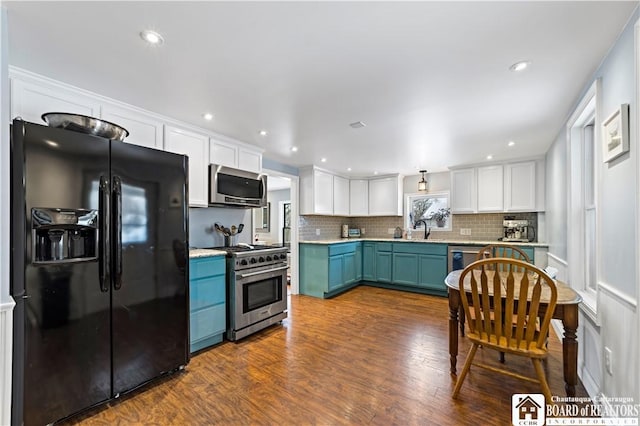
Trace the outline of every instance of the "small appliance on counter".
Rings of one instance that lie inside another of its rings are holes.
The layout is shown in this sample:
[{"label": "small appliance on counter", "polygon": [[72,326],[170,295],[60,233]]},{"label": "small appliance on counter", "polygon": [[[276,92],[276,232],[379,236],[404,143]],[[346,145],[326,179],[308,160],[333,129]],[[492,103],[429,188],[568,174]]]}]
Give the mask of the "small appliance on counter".
[{"label": "small appliance on counter", "polygon": [[528,220],[517,220],[512,216],[505,216],[503,222],[503,229],[504,229],[502,241],[509,242],[527,242],[534,241],[535,237],[535,229],[530,225]]},{"label": "small appliance on counter", "polygon": [[349,236],[349,226],[345,224],[346,225],[342,225],[341,237],[344,238],[348,238]]},{"label": "small appliance on counter", "polygon": [[348,229],[348,237],[351,238],[360,238],[361,234],[360,229],[358,228],[352,228]]}]

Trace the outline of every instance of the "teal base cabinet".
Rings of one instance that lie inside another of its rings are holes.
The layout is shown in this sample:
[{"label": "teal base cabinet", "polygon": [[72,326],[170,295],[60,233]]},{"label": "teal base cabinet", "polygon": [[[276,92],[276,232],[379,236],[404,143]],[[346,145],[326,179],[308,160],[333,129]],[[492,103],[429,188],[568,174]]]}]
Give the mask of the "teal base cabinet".
[{"label": "teal base cabinet", "polygon": [[322,244],[300,244],[300,294],[323,298],[332,297],[357,285],[360,281],[358,269],[361,269],[361,242],[351,242],[326,245]]},{"label": "teal base cabinet", "polygon": [[190,349],[192,353],[221,342],[226,330],[226,294],[225,271],[225,256],[220,256],[192,258],[189,265],[190,283]]},{"label": "teal base cabinet", "polygon": [[399,285],[405,287],[415,287],[416,290],[424,290],[427,292],[442,295],[446,294],[446,288],[444,281],[447,274],[447,245],[434,243],[430,244],[408,243],[394,243],[392,249],[393,255],[392,274],[391,281],[393,285]]},{"label": "teal base cabinet", "polygon": [[375,281],[376,277],[375,267],[376,249],[376,242],[364,242],[362,245],[362,280],[367,281]]},{"label": "teal base cabinet", "polygon": [[384,243],[380,242],[376,244],[375,271],[375,281],[383,283],[392,283],[392,265],[393,261],[392,254],[392,249],[393,245],[390,243]]}]

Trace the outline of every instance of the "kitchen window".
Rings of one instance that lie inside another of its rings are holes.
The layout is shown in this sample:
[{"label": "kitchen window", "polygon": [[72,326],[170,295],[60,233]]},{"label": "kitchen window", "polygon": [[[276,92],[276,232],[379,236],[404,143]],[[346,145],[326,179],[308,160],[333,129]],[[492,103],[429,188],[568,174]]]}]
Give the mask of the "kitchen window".
[{"label": "kitchen window", "polygon": [[410,194],[406,195],[405,224],[407,229],[413,229],[414,224],[417,222],[416,229],[424,229],[425,223],[433,231],[451,231],[451,220],[449,200],[449,191],[441,191],[443,192],[421,193]]}]

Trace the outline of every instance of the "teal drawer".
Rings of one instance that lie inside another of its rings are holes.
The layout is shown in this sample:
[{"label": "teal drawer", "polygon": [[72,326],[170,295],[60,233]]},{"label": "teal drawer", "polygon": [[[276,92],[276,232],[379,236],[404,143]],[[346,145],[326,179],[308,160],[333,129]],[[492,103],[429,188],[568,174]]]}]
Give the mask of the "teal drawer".
[{"label": "teal drawer", "polygon": [[353,242],[349,243],[343,243],[330,245],[329,248],[328,255],[331,256],[343,254],[348,253],[354,253],[359,242]]},{"label": "teal drawer", "polygon": [[391,252],[393,247],[392,243],[380,242],[379,241],[376,245],[376,250],[379,251],[386,251]]},{"label": "teal drawer", "polygon": [[190,279],[195,279],[210,276],[225,274],[225,256],[216,256],[214,257],[207,257],[190,259],[190,269],[189,271]]},{"label": "teal drawer", "polygon": [[225,304],[221,304],[207,308],[190,314],[190,337],[191,343],[207,337],[221,333],[226,329],[226,311]]},{"label": "teal drawer", "polygon": [[408,253],[419,254],[436,255],[440,255],[447,256],[447,244],[429,243],[412,243],[409,242],[405,243],[393,243],[393,253]]},{"label": "teal drawer", "polygon": [[190,280],[190,310],[194,311],[202,308],[208,306],[225,302],[225,275],[219,275],[217,276]]}]

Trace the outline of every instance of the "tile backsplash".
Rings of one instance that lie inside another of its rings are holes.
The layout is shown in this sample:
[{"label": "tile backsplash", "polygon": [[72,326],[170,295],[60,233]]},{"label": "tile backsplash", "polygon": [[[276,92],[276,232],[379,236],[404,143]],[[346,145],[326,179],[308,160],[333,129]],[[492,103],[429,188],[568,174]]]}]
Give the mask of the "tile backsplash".
[{"label": "tile backsplash", "polygon": [[[346,217],[324,216],[300,216],[299,229],[300,241],[311,240],[341,238],[341,225],[346,224],[351,228],[366,229],[363,237],[374,238],[388,238],[393,236],[387,230],[399,227],[406,230],[403,217],[392,216],[386,217]],[[452,231],[438,231],[432,230],[430,238],[458,240],[496,240],[504,235],[502,224],[505,213],[489,213],[485,214],[452,214]],[[513,216],[517,219],[526,219],[538,232],[538,213],[510,213],[508,215]],[[422,230],[415,230],[412,234],[412,239],[422,239],[424,234]],[[471,235],[460,235],[460,228],[471,228]],[[316,235],[316,230],[320,230],[320,235]]]}]

